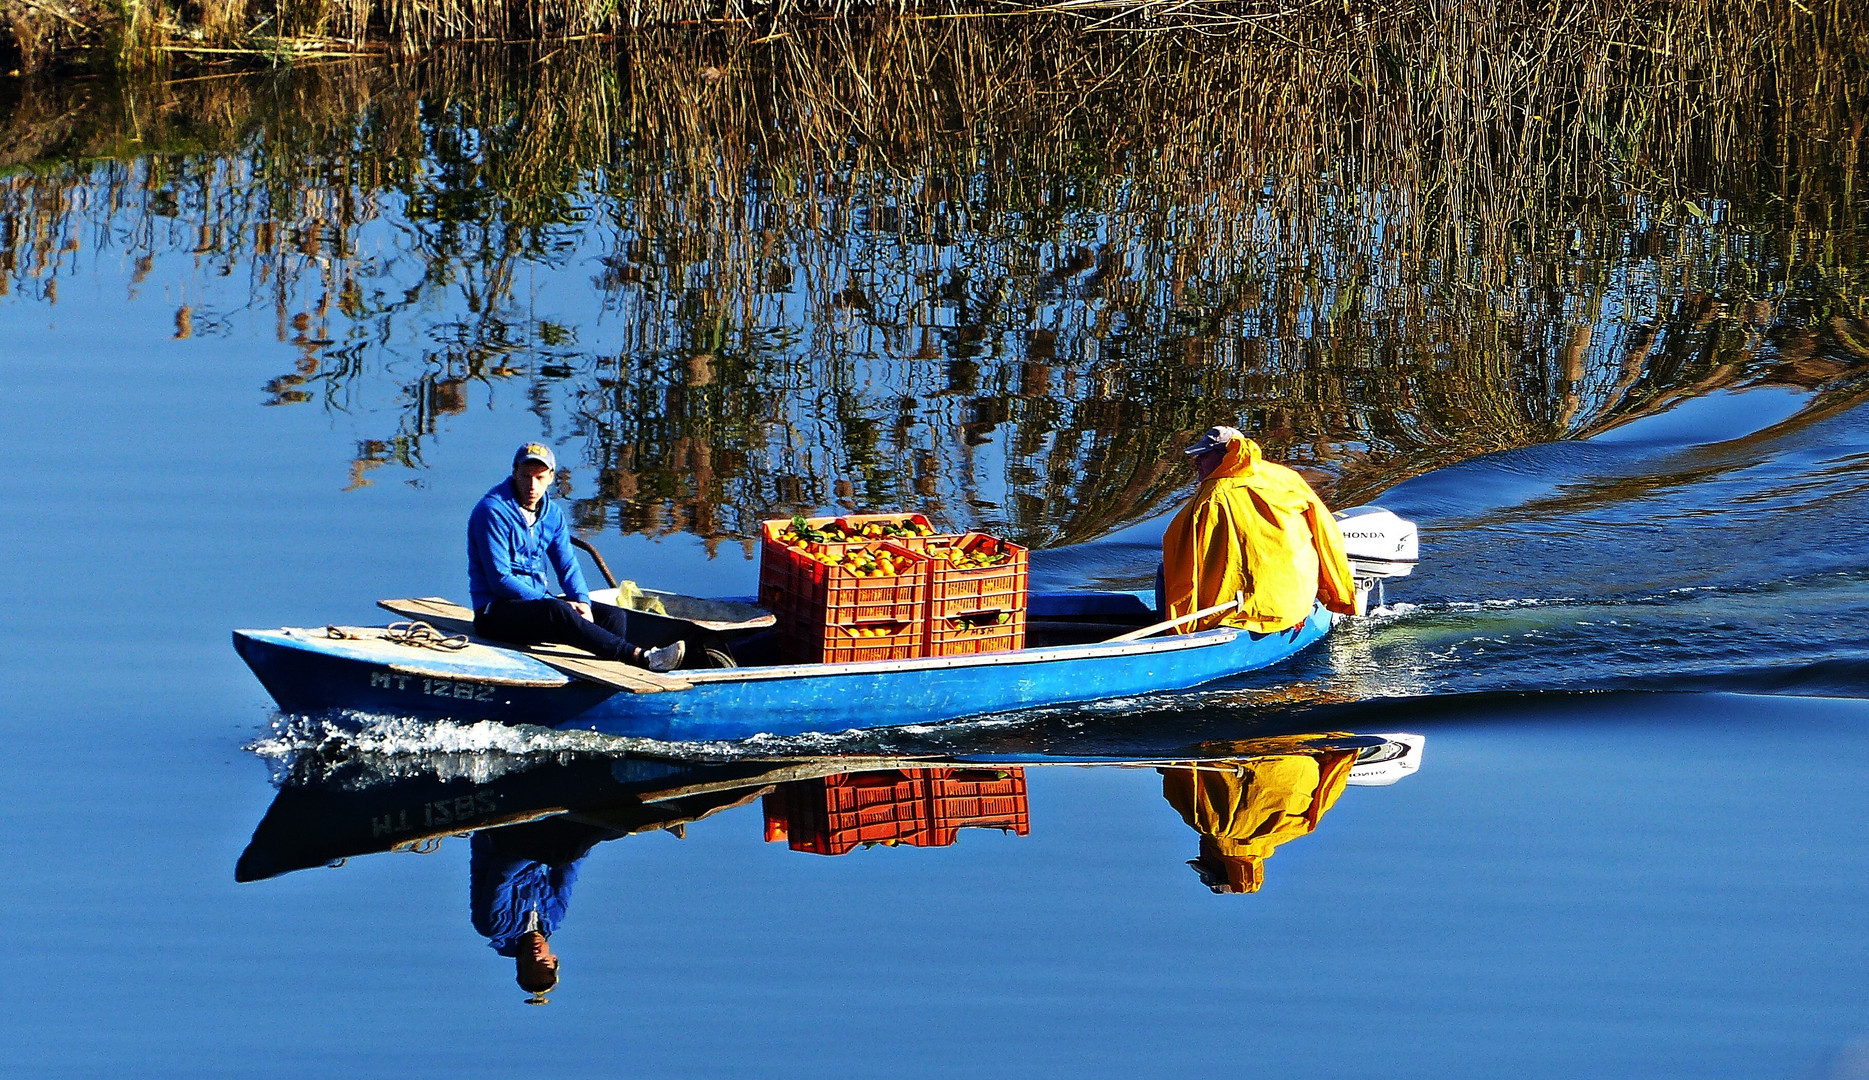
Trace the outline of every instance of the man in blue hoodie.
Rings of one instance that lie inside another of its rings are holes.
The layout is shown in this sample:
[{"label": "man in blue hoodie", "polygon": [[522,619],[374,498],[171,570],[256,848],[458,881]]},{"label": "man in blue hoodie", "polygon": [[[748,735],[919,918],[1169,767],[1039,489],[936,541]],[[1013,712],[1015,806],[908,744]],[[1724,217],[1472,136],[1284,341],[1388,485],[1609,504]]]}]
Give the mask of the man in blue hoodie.
[{"label": "man in blue hoodie", "polygon": [[[555,643],[574,645],[602,659],[620,660],[663,673],[680,665],[686,646],[680,640],[660,648],[643,649],[626,641],[627,611],[591,601],[572,545],[565,515],[547,491],[557,472],[552,450],[540,443],[527,443],[515,453],[511,476],[497,484],[476,504],[468,523],[469,586],[476,633],[481,637],[520,644]],[[562,598],[549,592],[547,564],[564,589]]]}]

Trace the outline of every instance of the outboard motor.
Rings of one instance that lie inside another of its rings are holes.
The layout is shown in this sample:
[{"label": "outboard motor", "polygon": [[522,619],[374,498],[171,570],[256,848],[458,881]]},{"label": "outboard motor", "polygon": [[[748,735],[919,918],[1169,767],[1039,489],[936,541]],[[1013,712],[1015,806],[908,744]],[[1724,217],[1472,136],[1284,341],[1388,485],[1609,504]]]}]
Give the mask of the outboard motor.
[{"label": "outboard motor", "polygon": [[1377,607],[1384,603],[1383,583],[1387,578],[1409,576],[1418,561],[1418,530],[1414,523],[1378,506],[1371,505],[1338,511],[1334,515],[1344,540],[1345,550],[1356,586],[1358,615],[1368,611],[1368,594],[1373,589],[1377,595]]}]

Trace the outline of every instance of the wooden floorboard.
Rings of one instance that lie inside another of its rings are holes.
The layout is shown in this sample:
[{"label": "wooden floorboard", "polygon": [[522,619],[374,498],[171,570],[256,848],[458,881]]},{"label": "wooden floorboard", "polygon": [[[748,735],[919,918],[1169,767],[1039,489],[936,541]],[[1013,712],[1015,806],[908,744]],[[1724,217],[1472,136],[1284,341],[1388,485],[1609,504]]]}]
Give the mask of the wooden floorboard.
[{"label": "wooden floorboard", "polygon": [[[618,661],[604,660],[569,645],[549,644],[524,647],[498,642],[486,643],[524,653],[562,672],[592,682],[635,693],[649,693],[687,690],[692,684],[680,678],[654,672]],[[443,632],[473,634],[472,611],[442,598],[380,599],[379,606],[397,615],[426,622]]]}]

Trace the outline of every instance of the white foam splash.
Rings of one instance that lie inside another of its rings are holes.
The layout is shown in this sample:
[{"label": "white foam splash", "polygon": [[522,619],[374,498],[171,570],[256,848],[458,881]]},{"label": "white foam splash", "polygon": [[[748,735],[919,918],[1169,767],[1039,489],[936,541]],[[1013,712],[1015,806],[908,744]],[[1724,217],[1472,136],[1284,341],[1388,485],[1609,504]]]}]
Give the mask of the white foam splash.
[{"label": "white foam splash", "polygon": [[876,731],[865,730],[780,736],[762,733],[739,741],[675,742],[487,721],[464,723],[349,711],[317,716],[275,714],[270,731],[245,747],[268,763],[275,783],[334,783],[351,789],[418,775],[483,783],[515,771],[592,756],[619,758],[629,755],[711,762],[753,757],[810,756],[876,752]]},{"label": "white foam splash", "polygon": [[629,741],[586,731],[567,731],[487,721],[460,723],[347,712],[336,717],[310,717],[282,714],[274,718],[271,734],[254,741],[247,749],[264,758],[281,758],[309,750],[342,750],[358,754],[393,756],[436,753],[486,753],[529,754],[565,751],[599,751],[624,749]]},{"label": "white foam splash", "polygon": [[281,714],[274,717],[271,732],[248,745],[247,749],[268,762],[276,782],[343,780],[348,786],[365,786],[385,780],[422,775],[484,783],[512,771],[581,754],[620,755],[640,748],[645,741],[624,739],[587,731],[559,730],[486,721],[461,723],[351,712],[317,717]]},{"label": "white foam splash", "polygon": [[914,735],[921,735],[933,733],[948,734],[971,731],[988,730],[1013,726],[1028,722],[1029,714],[988,716],[975,719],[906,725],[891,729],[896,732]]},{"label": "white foam splash", "polygon": [[1442,605],[1443,610],[1456,611],[1507,610],[1524,607],[1537,607],[1585,603],[1581,598],[1569,597],[1557,597],[1553,598],[1533,598],[1487,599],[1476,601],[1450,601]]}]

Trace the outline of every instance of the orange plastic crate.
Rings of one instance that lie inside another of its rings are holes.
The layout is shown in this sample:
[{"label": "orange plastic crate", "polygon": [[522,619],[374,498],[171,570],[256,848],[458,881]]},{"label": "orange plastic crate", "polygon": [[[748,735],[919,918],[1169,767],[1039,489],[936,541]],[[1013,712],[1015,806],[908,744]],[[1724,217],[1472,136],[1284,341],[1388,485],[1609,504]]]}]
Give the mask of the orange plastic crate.
[{"label": "orange plastic crate", "polygon": [[865,661],[910,659],[925,655],[926,626],[918,606],[916,614],[905,620],[852,623],[831,623],[821,619],[780,619],[777,624],[783,658],[792,663],[844,663]]},{"label": "orange plastic crate", "polygon": [[889,576],[860,576],[844,567],[812,562],[825,570],[822,586],[825,622],[843,625],[866,622],[902,622],[915,620],[925,616],[927,594],[926,557],[894,543],[881,543],[870,546],[896,554],[902,572]]},{"label": "orange plastic crate", "polygon": [[[762,536],[759,595],[761,605],[783,619],[787,614],[800,617],[810,612],[792,610],[799,602],[801,595],[808,597],[814,572],[810,568],[816,561],[779,540],[779,536],[791,523],[791,519],[773,519],[762,522]],[[807,518],[807,523],[814,527],[822,527],[837,521],[834,517]]]},{"label": "orange plastic crate", "polygon": [[[887,547],[899,553],[937,552],[951,546],[968,552],[990,545],[1011,556],[1003,565],[958,568],[930,553],[920,589],[904,574],[889,578],[861,578],[778,540],[791,519],[773,519],[762,523],[761,604],[778,616],[785,657],[792,662],[829,662],[975,654],[1022,649],[1025,645],[1029,552],[1025,547],[978,532],[901,540],[811,544],[809,553],[835,555],[859,547]],[[836,524],[851,531],[876,522],[929,524],[920,514],[865,514],[806,519],[814,529]],[[908,631],[871,638],[835,633],[835,627],[914,621],[918,606],[925,624],[918,639]]]},{"label": "orange plastic crate", "polygon": [[[759,548],[759,597],[764,607],[776,615],[782,612],[773,604],[784,605],[791,598],[805,598],[808,609],[815,606],[815,599],[828,565],[812,555],[840,555],[858,547],[888,547],[898,553],[905,550],[920,556],[920,547],[907,546],[888,540],[853,540],[847,544],[814,542],[802,550],[780,541],[779,536],[791,522],[791,518],[774,518],[760,524],[761,544]],[[822,527],[842,518],[806,518],[807,526]],[[928,520],[915,513],[913,517],[926,524]]]},{"label": "orange plastic crate", "polygon": [[[995,547],[1011,555],[1009,560],[999,565],[967,569],[953,566],[939,556],[939,545],[929,544],[929,616],[931,620],[945,620],[985,612],[1022,612],[1026,611],[1029,576],[1029,552],[1027,548],[986,534],[974,532],[965,534],[953,541],[951,546],[969,552],[985,547]],[[1021,640],[1023,636],[1023,623],[1021,619]]]},{"label": "orange plastic crate", "polygon": [[[919,537],[894,537],[890,536],[862,537],[840,542],[828,541],[812,542],[811,551],[834,551],[847,544],[867,544],[882,541],[896,542],[915,550],[931,540],[951,541],[957,538],[954,534],[935,534],[930,520],[920,513],[893,513],[888,514],[859,514],[805,518],[806,524],[813,529],[824,529],[835,526],[847,533],[857,533],[869,524],[887,524],[912,523],[928,530],[930,535]],[[778,538],[793,522],[792,518],[766,519],[761,524],[762,542],[786,551],[797,551]]]},{"label": "orange plastic crate", "polygon": [[771,538],[762,550],[760,599],[763,606],[782,618],[819,619],[828,623],[847,623],[861,621],[905,621],[923,612],[927,586],[925,557],[900,545],[884,542],[820,545],[813,549],[836,555],[863,548],[886,550],[899,557],[905,566],[900,574],[881,577],[862,577],[846,568],[821,561]]},{"label": "orange plastic crate", "polygon": [[1025,645],[1027,613],[1023,610],[1009,612],[998,612],[929,620],[925,655],[932,657],[978,654],[1022,649]]},{"label": "orange plastic crate", "polygon": [[848,532],[857,532],[868,524],[898,524],[906,522],[918,525],[929,531],[929,535],[920,537],[886,537],[882,538],[919,552],[929,543],[954,539],[953,534],[937,534],[926,515],[914,513],[847,514],[836,521]]}]

